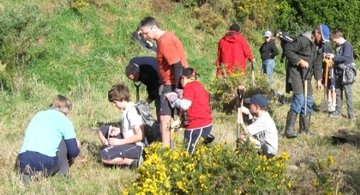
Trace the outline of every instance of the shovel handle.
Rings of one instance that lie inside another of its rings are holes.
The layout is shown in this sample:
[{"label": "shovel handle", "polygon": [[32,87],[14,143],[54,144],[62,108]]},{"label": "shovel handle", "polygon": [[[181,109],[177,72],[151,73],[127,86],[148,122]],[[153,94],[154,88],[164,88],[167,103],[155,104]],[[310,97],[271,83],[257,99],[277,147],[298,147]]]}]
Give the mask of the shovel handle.
[{"label": "shovel handle", "polygon": [[251,66],[252,74],[252,86],[254,86],[254,78],[255,80],[254,71],[254,63],[252,60],[251,64],[252,68]]},{"label": "shovel handle", "polygon": [[307,81],[305,78],[304,83],[304,103],[305,101],[304,106],[304,114],[306,117],[307,113],[307,91],[308,93],[307,85]]},{"label": "shovel handle", "polygon": [[325,57],[324,61],[325,59],[325,75],[324,82],[325,80],[324,85],[326,89],[328,83],[328,79],[329,75],[328,76],[329,73],[330,59],[326,59]]}]

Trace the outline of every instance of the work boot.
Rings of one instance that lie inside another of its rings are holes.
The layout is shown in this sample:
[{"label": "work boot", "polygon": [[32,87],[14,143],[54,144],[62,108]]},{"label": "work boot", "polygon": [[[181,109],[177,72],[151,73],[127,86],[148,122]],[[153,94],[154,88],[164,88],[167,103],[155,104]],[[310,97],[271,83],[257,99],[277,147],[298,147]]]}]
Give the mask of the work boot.
[{"label": "work boot", "polygon": [[311,118],[311,114],[307,114],[307,115],[300,114],[299,120],[300,128],[299,132],[304,132],[312,136],[317,136],[318,134],[314,132],[310,131],[310,124]]},{"label": "work boot", "polygon": [[294,131],[294,127],[296,120],[298,114],[292,111],[289,111],[287,115],[285,134],[286,137],[289,138],[296,138],[297,136],[297,135]]}]

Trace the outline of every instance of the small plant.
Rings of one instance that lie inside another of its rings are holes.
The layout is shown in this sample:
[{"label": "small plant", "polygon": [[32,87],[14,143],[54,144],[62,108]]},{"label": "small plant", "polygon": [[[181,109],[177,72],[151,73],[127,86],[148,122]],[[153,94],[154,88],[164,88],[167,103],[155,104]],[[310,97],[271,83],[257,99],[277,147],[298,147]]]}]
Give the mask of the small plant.
[{"label": "small plant", "polygon": [[285,175],[285,162],[289,157],[286,153],[282,153],[280,157],[269,159],[262,155],[258,155],[256,150],[250,144],[242,146],[239,150],[231,147],[227,144],[222,145],[218,144],[211,147],[201,146],[197,148],[195,154],[191,155],[180,147],[172,150],[167,147],[162,147],[160,143],[155,143],[146,148],[146,159],[141,167],[136,170],[139,175],[137,180],[127,184],[124,194],[260,194],[279,194],[288,192],[292,184]]},{"label": "small plant", "polygon": [[334,160],[332,156],[328,156],[328,160],[318,160],[317,162],[310,166],[311,170],[316,174],[316,178],[313,179],[313,185],[317,190],[318,192],[322,194],[326,194],[330,195],[335,194],[341,195],[343,193],[339,192],[339,188],[342,184],[342,176],[341,178],[342,173],[340,170],[336,171],[331,169],[332,165],[334,164]]}]

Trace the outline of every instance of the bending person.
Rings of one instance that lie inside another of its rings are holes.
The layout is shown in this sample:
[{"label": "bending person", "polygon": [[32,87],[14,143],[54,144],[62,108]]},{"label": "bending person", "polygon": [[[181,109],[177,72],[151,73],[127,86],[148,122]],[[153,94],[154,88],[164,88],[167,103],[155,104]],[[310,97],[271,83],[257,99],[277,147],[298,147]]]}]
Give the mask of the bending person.
[{"label": "bending person", "polygon": [[[261,94],[256,94],[249,98],[244,100],[244,103],[249,104],[249,109],[243,107],[242,110],[243,113],[250,116],[250,117],[254,116],[255,120],[252,124],[246,127],[244,126],[245,131],[246,135],[241,135],[241,141],[244,143],[249,138],[251,142],[255,142],[255,147],[259,149],[259,154],[264,155],[268,158],[274,157],[277,153],[278,149],[278,132],[275,124],[269,113],[266,110],[269,104],[269,100],[265,96]],[[239,90],[244,90],[245,88],[239,85]]]},{"label": "bending person", "polygon": [[23,177],[28,177],[27,181],[22,180],[27,184],[29,177],[42,173],[45,177],[53,175],[56,173],[62,175],[68,175],[70,165],[69,160],[78,156],[80,151],[79,148],[80,142],[76,139],[76,135],[73,124],[67,116],[71,111],[73,107],[71,101],[67,98],[61,95],[57,95],[53,100],[49,110],[38,112],[31,120],[26,130],[24,139],[19,154],[20,171],[24,174]]},{"label": "bending person", "polygon": [[198,75],[193,68],[184,68],[180,80],[180,82],[183,87],[183,98],[179,99],[177,94],[174,92],[167,93],[166,95],[168,99],[174,106],[183,110],[187,112],[188,118],[188,123],[186,126],[185,134],[186,146],[187,151],[191,154],[193,154],[196,148],[197,144],[201,137],[203,137],[205,143],[209,143],[215,138],[210,133],[212,129],[212,120],[210,107],[209,103],[210,101],[208,93],[201,83],[196,80]]},{"label": "bending person", "polygon": [[161,85],[161,80],[159,75],[157,59],[154,57],[146,56],[142,56],[140,57],[136,57],[132,58],[127,66],[126,65],[125,71],[126,77],[135,82],[139,81],[140,82],[146,86],[146,89],[148,96],[146,100],[149,104],[153,102],[155,103],[156,110],[157,120],[159,120],[160,105],[160,100],[159,89]]}]

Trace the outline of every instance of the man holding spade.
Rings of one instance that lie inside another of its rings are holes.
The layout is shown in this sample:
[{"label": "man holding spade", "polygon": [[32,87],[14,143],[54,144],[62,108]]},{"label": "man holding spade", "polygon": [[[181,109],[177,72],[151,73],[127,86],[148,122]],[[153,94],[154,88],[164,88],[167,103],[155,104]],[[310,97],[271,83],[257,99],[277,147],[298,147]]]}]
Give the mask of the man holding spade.
[{"label": "man holding spade", "polygon": [[311,80],[313,74],[316,81],[316,87],[318,90],[322,89],[322,66],[324,42],[329,40],[329,35],[330,31],[327,25],[321,24],[313,31],[306,32],[297,37],[289,47],[285,51],[285,55],[288,59],[286,80],[286,92],[289,93],[293,90],[293,95],[290,110],[287,115],[285,131],[285,136],[288,138],[296,138],[298,134],[294,132],[294,127],[298,114],[299,116],[299,120],[300,128],[299,133],[305,132],[311,135],[316,135],[310,131],[310,125],[313,103]]}]

